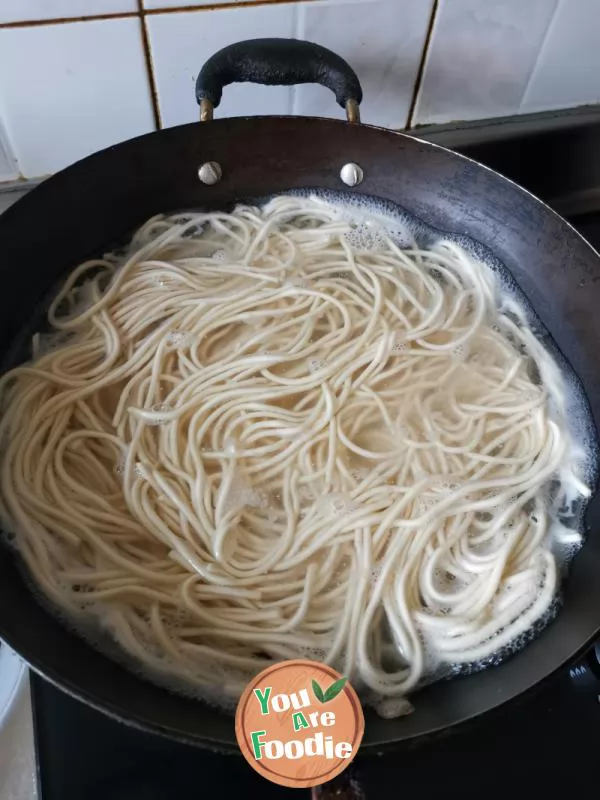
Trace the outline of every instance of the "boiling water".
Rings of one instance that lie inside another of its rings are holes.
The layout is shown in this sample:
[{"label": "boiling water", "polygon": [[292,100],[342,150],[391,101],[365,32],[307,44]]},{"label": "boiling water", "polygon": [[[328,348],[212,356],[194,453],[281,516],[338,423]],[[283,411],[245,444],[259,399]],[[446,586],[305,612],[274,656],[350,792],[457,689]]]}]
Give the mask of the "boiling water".
[{"label": "boiling water", "polygon": [[[354,247],[377,249],[389,236],[400,248],[416,244],[425,250],[441,239],[453,241],[494,272],[501,288],[500,304],[516,320],[530,328],[560,368],[565,389],[566,417],[574,445],[569,459],[549,490],[548,502],[553,512],[549,535],[553,553],[564,574],[583,541],[585,507],[572,476],[577,476],[589,486],[594,486],[597,478],[598,450],[595,430],[589,406],[580,382],[504,265],[487,249],[472,239],[435,230],[393,204],[358,195],[340,195],[320,191],[317,196],[338,209],[339,218],[351,226],[345,238]],[[109,613],[98,607],[86,607],[82,596],[82,614],[75,619],[59,614],[64,623],[89,641],[92,646],[125,665],[129,669],[178,693],[215,703],[229,710],[234,708],[236,702],[225,696],[216,696],[214,687],[203,688],[176,680],[154,667],[141,669],[139,663],[116,644],[111,633],[112,624]],[[434,653],[428,653],[428,667],[423,683],[458,674],[467,674],[497,664],[523,647],[538,634],[559,609],[560,601],[558,595],[551,608],[522,636],[483,661],[465,665],[439,664]],[[383,702],[366,694],[364,700],[372,703],[383,716],[396,716],[411,710],[404,698]],[[38,353],[63,344],[62,338],[45,338],[43,334],[34,344]],[[226,684],[242,684],[247,677],[229,668],[221,683],[227,695]],[[321,648],[297,654],[322,661],[326,655]],[[44,329],[38,316],[23,334],[29,341],[33,330]],[[344,511],[345,497],[336,495],[318,502],[337,503],[336,507]],[[5,520],[5,543],[14,545],[11,521]],[[103,628],[92,622],[90,611],[105,620]],[[90,303],[84,284],[80,290],[81,303]],[[161,424],[160,412],[168,412],[169,408],[156,408],[157,416],[154,424]],[[32,589],[43,604],[48,606],[48,602],[33,585]],[[221,250],[214,254],[215,260],[224,260],[227,254]],[[11,360],[13,364],[23,360],[22,338],[19,357]],[[310,371],[317,371],[321,364],[308,364]],[[376,565],[373,569],[372,582],[379,578]],[[400,342],[393,350],[400,354],[403,346]],[[293,192],[298,195],[315,196],[307,192]],[[238,487],[243,494],[248,487]]]},{"label": "boiling water", "polygon": [[[469,237],[435,229],[391,202],[358,195],[342,195],[331,192],[297,192],[301,196],[316,196],[338,207],[341,218],[349,222],[353,228],[348,238],[352,245],[366,249],[375,248],[388,236],[400,247],[417,246],[422,249],[430,248],[440,240],[452,241],[494,273],[500,288],[499,306],[516,321],[529,328],[559,368],[565,391],[565,418],[568,422],[573,445],[570,456],[548,490],[547,502],[551,510],[551,522],[548,536],[553,553],[563,578],[567,575],[570,563],[583,544],[585,532],[585,512],[588,502],[579,494],[574,476],[593,489],[597,483],[600,450],[592,414],[581,382],[545,327],[508,269],[487,247]],[[559,592],[546,613],[534,622],[529,630],[483,660],[468,664],[441,664],[435,653],[428,648],[426,638],[422,636],[427,666],[421,686],[449,677],[471,674],[499,664],[522,649],[538,635],[559,612],[561,600]],[[410,713],[411,708],[395,709],[394,702],[367,696],[366,700],[384,717]],[[375,567],[373,581],[378,578]]]}]

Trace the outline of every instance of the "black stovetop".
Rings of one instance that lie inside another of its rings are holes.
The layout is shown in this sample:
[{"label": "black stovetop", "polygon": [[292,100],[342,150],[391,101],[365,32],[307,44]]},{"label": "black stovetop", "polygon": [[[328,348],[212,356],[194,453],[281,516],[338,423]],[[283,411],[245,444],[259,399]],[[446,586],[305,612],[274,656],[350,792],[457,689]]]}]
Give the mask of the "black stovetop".
[{"label": "black stovetop", "polygon": [[[467,731],[458,730],[431,742],[398,752],[356,758],[344,775],[360,786],[364,800],[439,800],[440,796],[465,799],[525,793],[524,782],[529,780],[536,795],[594,788],[597,776],[597,750],[600,734],[600,670],[593,672],[587,659],[569,672],[558,676],[543,689],[473,724]],[[68,697],[38,677],[31,678],[39,763],[41,800],[182,800],[186,798],[239,797],[245,800],[292,797],[309,799],[308,791],[280,788],[257,775],[240,755],[223,755],[178,744],[129,728]],[[339,781],[339,799],[343,800],[344,779]]]},{"label": "black stovetop", "polygon": [[[532,792],[543,794],[592,789],[596,784],[596,752],[600,737],[600,645],[568,672],[561,673],[533,693],[470,725],[426,743],[383,755],[358,756],[334,790],[343,800],[345,779],[360,787],[365,800],[396,799],[438,800],[439,796],[474,798],[525,793],[524,781],[530,781]],[[279,788],[258,776],[240,756],[226,756],[182,745],[131,729],[77,702],[34,675],[31,679],[41,800],[179,800],[212,796],[251,798],[309,797],[309,792]],[[517,180],[561,212],[600,250],[600,117],[596,114],[569,114],[545,116],[533,121],[493,122],[440,131],[422,131],[423,136],[465,152]]]}]

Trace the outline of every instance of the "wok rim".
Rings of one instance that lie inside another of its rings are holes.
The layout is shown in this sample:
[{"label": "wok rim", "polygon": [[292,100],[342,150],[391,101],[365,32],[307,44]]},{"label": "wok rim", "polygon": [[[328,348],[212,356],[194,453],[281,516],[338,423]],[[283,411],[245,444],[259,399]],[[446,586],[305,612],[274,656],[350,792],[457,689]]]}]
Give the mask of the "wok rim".
[{"label": "wok rim", "polygon": [[[232,122],[280,124],[292,122],[295,126],[321,124],[347,130],[354,128],[384,136],[418,143],[429,151],[437,151],[456,161],[470,164],[504,182],[550,214],[558,226],[568,231],[571,239],[575,237],[596,260],[600,270],[600,254],[571,223],[563,218],[550,206],[518,183],[470,157],[412,134],[363,123],[355,127],[342,120],[317,117],[282,116],[267,116],[223,118],[209,122],[191,123],[147,133],[97,152],[79,161],[45,180],[24,197],[19,200],[0,217],[0,238],[14,216],[25,211],[33,196],[42,192],[52,194],[64,178],[101,161],[103,156],[116,153],[132,146],[141,145],[151,139],[157,141],[199,130],[230,126]],[[74,682],[47,665],[43,656],[22,647],[17,634],[9,629],[7,637],[4,615],[0,613],[0,632],[8,645],[21,654],[35,672],[66,693],[105,714],[138,729],[158,734],[185,744],[238,752],[232,724],[230,738],[224,739],[183,730],[158,722],[149,715],[141,715],[128,708],[126,703],[115,703],[87,687],[85,678]],[[549,667],[543,676],[526,687],[495,699],[483,708],[467,714],[451,723],[443,723],[416,734],[373,740],[368,735],[369,712],[367,712],[367,730],[360,752],[371,752],[377,749],[394,747],[438,736],[442,731],[454,731],[514,701],[536,687],[543,684],[587,649],[600,632],[600,607],[594,616],[596,620],[585,640]],[[576,561],[587,554],[591,542],[587,539]],[[147,684],[163,695],[170,695],[168,690],[153,684]],[[474,680],[477,676],[453,678],[452,683]],[[508,661],[516,660],[531,648],[533,642]],[[187,699],[201,709],[208,706],[204,702]],[[108,658],[103,654],[93,651],[96,658]],[[1,547],[1,561],[6,560]],[[599,497],[596,486],[593,497]],[[503,664],[490,672],[503,669]],[[449,685],[446,681],[436,686]],[[44,614],[52,616],[45,608]]]}]

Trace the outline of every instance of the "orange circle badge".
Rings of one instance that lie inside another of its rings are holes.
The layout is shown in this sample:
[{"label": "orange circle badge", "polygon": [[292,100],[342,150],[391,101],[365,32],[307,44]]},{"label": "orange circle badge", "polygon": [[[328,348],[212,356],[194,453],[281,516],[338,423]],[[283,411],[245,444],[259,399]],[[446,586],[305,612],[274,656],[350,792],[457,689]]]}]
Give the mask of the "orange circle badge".
[{"label": "orange circle badge", "polygon": [[302,788],[317,786],[335,777],[345,769],[357,753],[364,731],[364,718],[358,696],[346,679],[330,667],[320,663],[307,660],[292,660],[278,663],[266,669],[254,678],[246,688],[238,704],[236,715],[236,736],[243,755],[255,770],[270,781],[284,786]]}]

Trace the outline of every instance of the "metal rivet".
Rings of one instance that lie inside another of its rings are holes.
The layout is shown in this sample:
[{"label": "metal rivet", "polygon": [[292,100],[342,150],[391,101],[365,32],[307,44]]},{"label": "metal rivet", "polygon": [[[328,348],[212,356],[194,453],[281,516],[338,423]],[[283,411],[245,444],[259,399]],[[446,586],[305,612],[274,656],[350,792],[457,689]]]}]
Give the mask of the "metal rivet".
[{"label": "metal rivet", "polygon": [[363,179],[364,175],[362,168],[355,163],[350,162],[344,165],[341,170],[340,173],[341,180],[347,185],[353,187],[361,183]]},{"label": "metal rivet", "polygon": [[213,161],[202,164],[198,170],[198,176],[201,182],[208,185],[213,185],[219,182],[222,177],[222,169],[219,163]]}]

